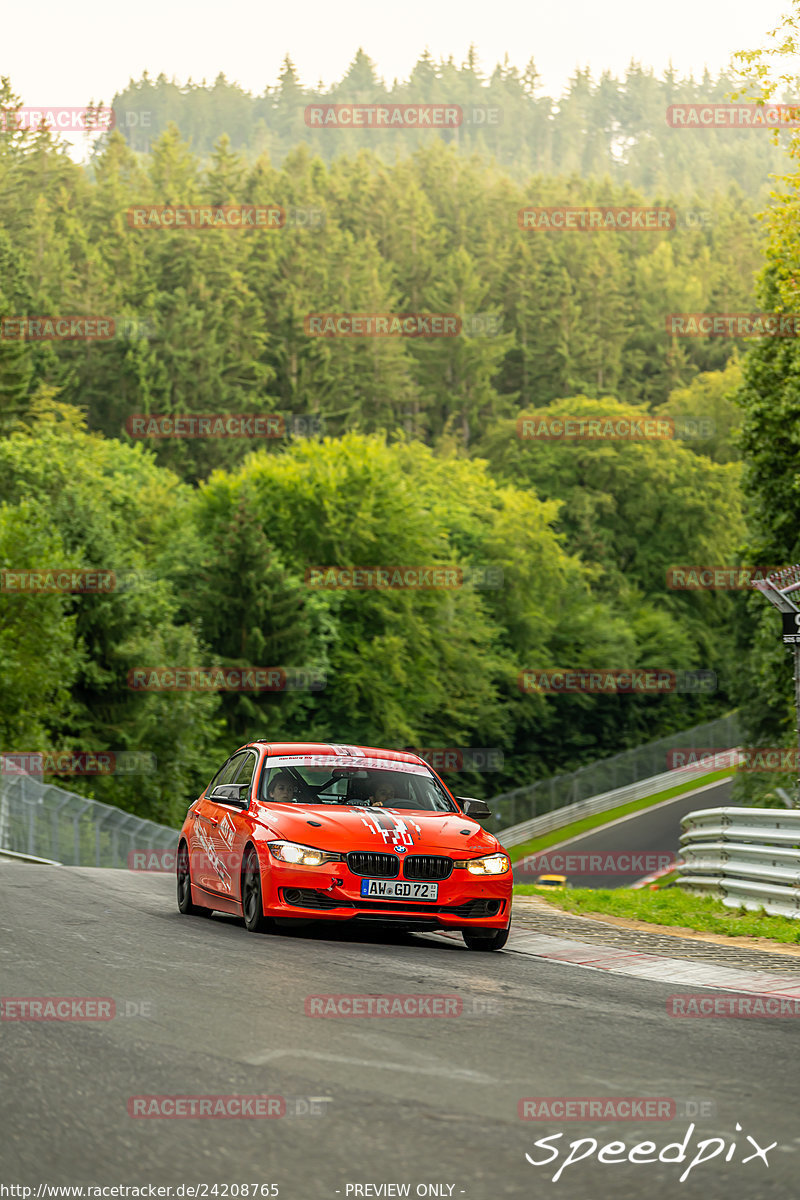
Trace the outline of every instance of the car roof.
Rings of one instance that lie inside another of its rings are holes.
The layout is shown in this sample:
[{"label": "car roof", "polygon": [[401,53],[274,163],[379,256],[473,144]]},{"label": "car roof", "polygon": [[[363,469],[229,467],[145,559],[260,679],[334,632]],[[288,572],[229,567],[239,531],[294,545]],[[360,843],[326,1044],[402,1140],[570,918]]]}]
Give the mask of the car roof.
[{"label": "car roof", "polygon": [[265,739],[255,739],[249,745],[256,747],[265,747],[268,756],[316,755],[314,756],[328,755],[332,757],[351,756],[355,759],[363,757],[392,761],[428,765],[421,757],[411,751],[403,751],[341,743],[269,742]]}]

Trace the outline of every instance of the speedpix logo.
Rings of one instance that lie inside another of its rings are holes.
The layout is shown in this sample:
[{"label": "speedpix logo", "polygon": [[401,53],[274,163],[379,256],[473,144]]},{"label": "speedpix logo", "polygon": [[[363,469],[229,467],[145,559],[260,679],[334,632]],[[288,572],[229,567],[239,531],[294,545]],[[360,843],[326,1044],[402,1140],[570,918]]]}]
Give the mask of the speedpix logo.
[{"label": "speedpix logo", "polygon": [[[699,1140],[695,1151],[692,1141],[696,1126],[691,1122],[683,1139],[666,1144],[659,1152],[655,1141],[643,1141],[629,1147],[624,1141],[612,1141],[600,1146],[596,1138],[587,1137],[569,1142],[569,1152],[552,1177],[552,1182],[557,1182],[566,1168],[596,1155],[597,1162],[607,1165],[665,1163],[683,1164],[688,1160],[691,1146],[692,1159],[677,1181],[683,1183],[694,1168],[724,1154],[724,1162],[736,1161],[737,1148],[741,1156],[739,1160],[742,1165],[759,1158],[768,1167],[768,1153],[777,1146],[777,1141],[763,1147],[750,1134],[746,1134],[746,1144],[739,1145],[738,1139],[732,1139],[729,1146],[726,1138],[716,1137]],[[559,1132],[537,1140],[533,1148],[542,1150],[550,1156],[542,1158],[526,1153],[524,1158],[534,1167],[550,1166],[558,1162],[562,1146],[554,1144],[565,1135]],[[735,1128],[737,1133],[742,1131],[742,1126],[738,1121]],[[751,1148],[753,1153],[744,1155]]]}]

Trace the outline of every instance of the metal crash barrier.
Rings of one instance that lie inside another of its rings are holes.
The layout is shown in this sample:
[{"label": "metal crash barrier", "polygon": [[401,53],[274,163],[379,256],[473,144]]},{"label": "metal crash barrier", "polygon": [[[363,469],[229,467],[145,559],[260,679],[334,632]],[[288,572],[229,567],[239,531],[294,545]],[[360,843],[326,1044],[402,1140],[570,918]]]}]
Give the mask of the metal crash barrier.
[{"label": "metal crash barrier", "polygon": [[800,918],[800,811],[741,807],[723,807],[695,811],[683,817],[678,883],[686,892],[720,897],[727,906],[763,909],[769,914]]}]

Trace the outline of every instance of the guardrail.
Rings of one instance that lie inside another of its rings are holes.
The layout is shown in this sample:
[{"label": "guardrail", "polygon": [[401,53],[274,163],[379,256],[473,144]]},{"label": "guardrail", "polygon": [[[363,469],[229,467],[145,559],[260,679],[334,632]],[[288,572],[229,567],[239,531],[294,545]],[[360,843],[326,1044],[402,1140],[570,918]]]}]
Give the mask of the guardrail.
[{"label": "guardrail", "polygon": [[739,807],[696,810],[683,818],[678,882],[682,889],[694,894],[714,895],[731,907],[762,908],[769,914],[800,917],[800,812]]},{"label": "guardrail", "polygon": [[547,833],[587,816],[608,811],[628,803],[694,780],[699,788],[703,787],[707,775],[724,768],[735,766],[741,755],[737,748],[715,755],[712,765],[701,770],[697,765],[675,769],[573,804],[565,805],[553,811],[500,831],[495,835],[507,849],[543,834]]},{"label": "guardrail", "polygon": [[734,712],[717,719],[593,762],[573,771],[543,778],[521,787],[497,795],[487,800],[496,816],[486,827],[496,834],[500,830],[507,830],[543,814],[562,809],[569,805],[610,793],[641,781],[646,781],[678,765],[672,759],[680,757],[682,753],[715,747],[718,753],[736,747],[742,742],[738,713]]},{"label": "guardrail", "polygon": [[0,849],[28,858],[44,859],[67,865],[106,867],[126,867],[130,851],[145,849],[177,849],[178,831],[134,815],[128,812],[42,782],[29,775],[16,771],[0,758]]}]

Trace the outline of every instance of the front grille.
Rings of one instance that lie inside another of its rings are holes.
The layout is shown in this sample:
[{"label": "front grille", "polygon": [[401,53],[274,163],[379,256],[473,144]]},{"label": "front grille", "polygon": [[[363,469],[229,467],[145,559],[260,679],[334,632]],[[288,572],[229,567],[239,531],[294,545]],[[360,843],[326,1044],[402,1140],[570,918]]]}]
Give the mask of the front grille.
[{"label": "front grille", "polygon": [[432,881],[447,879],[453,870],[453,860],[447,857],[430,855],[412,855],[405,859],[403,865],[403,876],[408,879]]},{"label": "front grille", "polygon": [[400,862],[398,856],[391,854],[364,852],[352,852],[347,855],[347,862],[350,869],[355,875],[377,878],[395,878],[399,875]]}]

